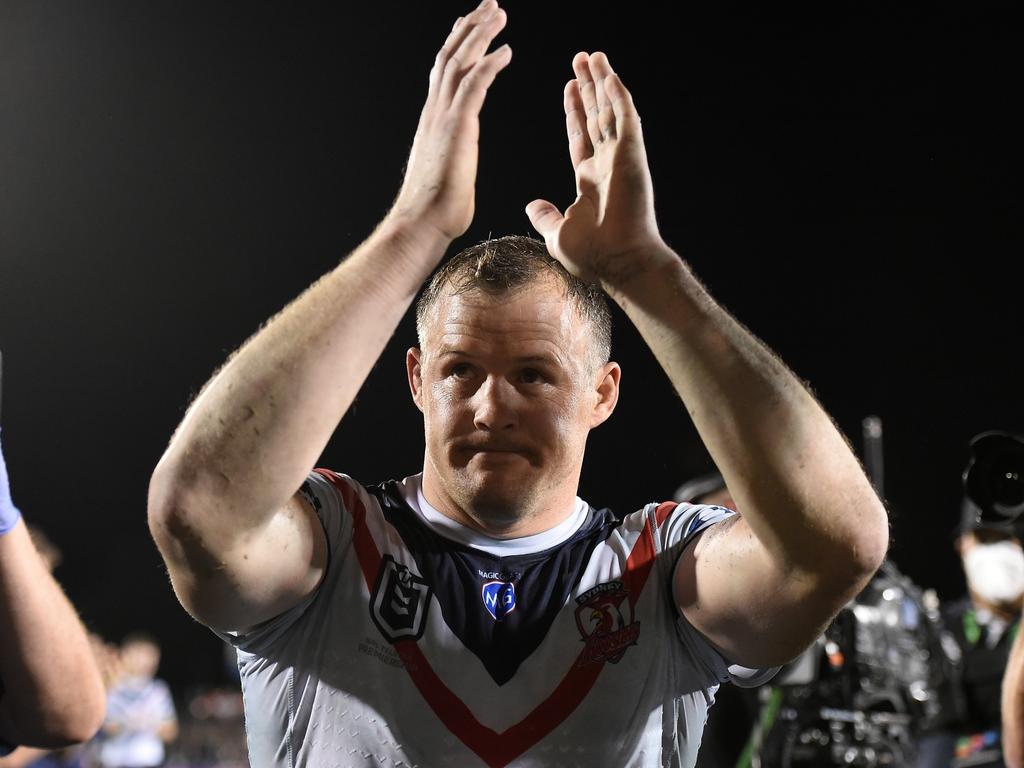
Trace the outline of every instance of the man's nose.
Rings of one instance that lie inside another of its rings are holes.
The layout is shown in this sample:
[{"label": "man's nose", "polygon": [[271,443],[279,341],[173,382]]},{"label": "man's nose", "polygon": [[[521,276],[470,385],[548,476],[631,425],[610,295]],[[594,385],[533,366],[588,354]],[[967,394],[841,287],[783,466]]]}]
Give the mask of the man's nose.
[{"label": "man's nose", "polygon": [[517,422],[516,411],[514,402],[517,394],[514,387],[501,377],[489,376],[474,395],[474,423],[477,429],[494,432],[513,428]]}]

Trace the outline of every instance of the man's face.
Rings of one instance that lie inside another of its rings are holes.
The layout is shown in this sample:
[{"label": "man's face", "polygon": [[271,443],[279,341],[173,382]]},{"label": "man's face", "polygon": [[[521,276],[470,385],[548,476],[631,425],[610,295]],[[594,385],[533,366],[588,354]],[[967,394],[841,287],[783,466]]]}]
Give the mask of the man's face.
[{"label": "man's face", "polygon": [[474,291],[458,295],[442,294],[426,323],[422,350],[410,349],[407,360],[409,379],[415,402],[424,415],[426,450],[425,472],[451,505],[490,532],[499,534],[545,514],[546,499],[563,499],[568,488],[575,495],[588,431],[610,415],[617,398],[619,371],[615,363],[595,364],[591,325],[579,316],[555,279],[545,278],[511,293],[497,297]]}]

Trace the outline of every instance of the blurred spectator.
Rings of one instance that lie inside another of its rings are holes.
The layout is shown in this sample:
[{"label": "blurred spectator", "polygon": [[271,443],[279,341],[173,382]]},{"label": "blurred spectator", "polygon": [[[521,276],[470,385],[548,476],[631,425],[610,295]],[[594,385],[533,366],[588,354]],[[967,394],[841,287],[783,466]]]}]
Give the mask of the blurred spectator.
[{"label": "blurred spectator", "polygon": [[119,677],[108,694],[107,715],[101,731],[103,737],[98,746],[99,764],[105,768],[154,768],[165,762],[165,746],[177,737],[178,723],[171,693],[165,682],[155,677],[160,662],[160,647],[152,637],[141,633],[127,636],[120,647]]}]

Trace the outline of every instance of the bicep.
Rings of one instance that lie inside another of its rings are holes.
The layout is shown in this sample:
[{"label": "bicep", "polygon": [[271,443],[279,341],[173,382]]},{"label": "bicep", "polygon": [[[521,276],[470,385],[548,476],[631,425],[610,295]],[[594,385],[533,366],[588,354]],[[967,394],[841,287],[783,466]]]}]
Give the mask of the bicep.
[{"label": "bicep", "polygon": [[222,631],[238,631],[247,629],[282,613],[305,599],[317,588],[327,566],[327,542],[323,527],[309,500],[297,493],[280,509],[256,527],[246,530],[190,536],[187,531],[179,532],[168,541],[160,542],[176,595],[189,613],[211,628]]},{"label": "bicep", "polygon": [[853,595],[796,570],[780,567],[740,516],[735,516],[706,530],[685,548],[676,566],[674,587],[678,608],[689,622],[721,651],[730,662],[752,667],[776,666],[793,659],[816,639],[835,615]]}]

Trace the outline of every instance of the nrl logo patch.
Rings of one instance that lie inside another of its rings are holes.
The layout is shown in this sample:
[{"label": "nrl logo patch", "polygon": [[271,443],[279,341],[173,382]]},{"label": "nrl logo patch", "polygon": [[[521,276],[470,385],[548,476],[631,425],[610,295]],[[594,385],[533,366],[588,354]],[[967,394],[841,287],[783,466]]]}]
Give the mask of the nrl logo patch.
[{"label": "nrl logo patch", "polygon": [[576,598],[578,604],[575,614],[576,624],[586,645],[577,662],[577,666],[608,661],[617,664],[630,645],[635,645],[638,639],[640,627],[639,621],[634,621],[632,604],[622,582],[614,581],[599,585]]},{"label": "nrl logo patch", "polygon": [[404,565],[398,563],[389,555],[384,555],[371,598],[370,611],[372,620],[385,638],[392,643],[404,639],[418,640],[423,634],[432,592],[427,582]]}]

